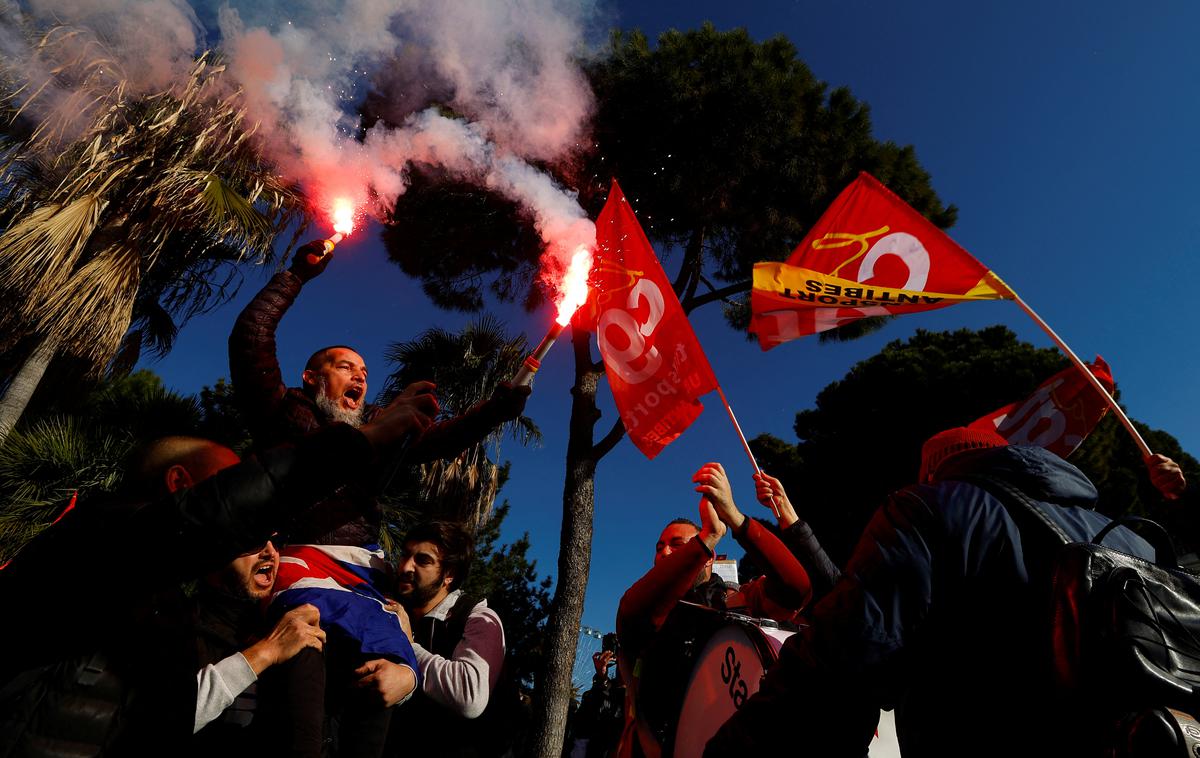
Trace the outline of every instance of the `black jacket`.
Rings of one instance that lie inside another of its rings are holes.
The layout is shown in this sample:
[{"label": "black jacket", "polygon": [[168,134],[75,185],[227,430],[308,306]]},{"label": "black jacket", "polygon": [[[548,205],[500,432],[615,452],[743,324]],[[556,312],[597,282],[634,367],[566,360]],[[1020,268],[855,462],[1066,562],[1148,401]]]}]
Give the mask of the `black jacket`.
[{"label": "black jacket", "polygon": [[[1073,539],[1090,539],[1109,519],[1091,509],[1098,493],[1079,469],[1040,448],[1006,447],[960,455],[937,485],[911,487],[893,495],[873,516],[837,585],[811,612],[811,625],[788,640],[762,688],[717,734],[705,755],[749,754],[791,744],[830,758],[865,755],[880,709],[895,709],[900,746],[906,756],[1068,755],[1079,727],[1056,704],[1044,652],[1051,643],[1040,620],[1049,610],[1041,605],[1045,547],[1035,535],[1023,535],[1001,501],[968,478],[982,474],[1004,480],[1039,502]],[[1152,558],[1151,547],[1123,527],[1105,543],[1133,554]]]}]

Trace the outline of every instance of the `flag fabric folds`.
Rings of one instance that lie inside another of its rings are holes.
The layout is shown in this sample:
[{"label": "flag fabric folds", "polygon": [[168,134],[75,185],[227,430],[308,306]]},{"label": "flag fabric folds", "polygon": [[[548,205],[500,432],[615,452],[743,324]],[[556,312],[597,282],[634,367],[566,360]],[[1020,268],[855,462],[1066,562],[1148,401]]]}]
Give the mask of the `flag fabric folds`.
[{"label": "flag fabric folds", "polygon": [[400,625],[399,617],[385,608],[386,599],[376,587],[386,586],[389,580],[383,553],[377,546],[290,545],[282,550],[272,601],[281,613],[309,602],[320,611],[320,623],[331,639],[338,637],[367,657],[381,657],[410,666],[420,681],[420,673],[410,641]]},{"label": "flag fabric folds", "polygon": [[[1107,402],[1082,374],[1076,366],[1072,365],[1043,382],[1028,399],[1007,405],[969,424],[973,428],[994,430],[1013,444],[1040,446],[1065,459],[1075,451],[1108,410]],[[1109,365],[1098,355],[1093,363],[1088,364],[1089,369],[1111,395],[1115,387]]]},{"label": "flag fabric folds", "polygon": [[868,316],[896,315],[940,308],[962,301],[1012,298],[1006,285],[969,253],[865,171],[838,196],[785,263],[767,262],[754,264],[750,333],[756,334],[763,351],[793,339],[831,329]]},{"label": "flag fabric folds", "polygon": [[597,220],[597,245],[591,274],[589,300],[576,316],[576,323],[595,332],[617,408],[632,442],[651,460],[690,425],[703,409],[697,398],[717,388],[717,381],[669,281],[621,189],[614,180],[606,205]]}]

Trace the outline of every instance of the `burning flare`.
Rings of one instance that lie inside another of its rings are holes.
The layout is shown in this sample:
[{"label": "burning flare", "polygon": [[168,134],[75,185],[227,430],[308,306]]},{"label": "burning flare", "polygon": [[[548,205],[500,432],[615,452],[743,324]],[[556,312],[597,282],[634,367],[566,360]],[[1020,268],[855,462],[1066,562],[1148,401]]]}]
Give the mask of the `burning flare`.
[{"label": "burning flare", "polygon": [[588,294],[588,279],[592,263],[592,256],[588,246],[582,245],[575,251],[559,288],[560,294],[557,304],[558,313],[554,324],[533,353],[528,356],[512,381],[514,386],[526,386],[530,384],[542,361],[577,309],[586,301]]},{"label": "burning flare", "polygon": [[354,214],[355,209],[351,200],[344,198],[339,198],[334,200],[332,212],[333,227],[336,232],[344,237],[350,235],[354,228]]},{"label": "burning flare", "polygon": [[590,250],[587,246],[580,246],[573,255],[562,284],[560,298],[557,304],[558,313],[556,319],[557,324],[564,327],[568,324],[575,311],[586,301],[588,293],[588,279],[592,264],[592,258]]},{"label": "burning flare", "polygon": [[355,208],[353,202],[346,198],[338,198],[334,200],[331,215],[335,232],[332,236],[324,241],[324,254],[331,253],[335,246],[353,231],[354,227]]}]

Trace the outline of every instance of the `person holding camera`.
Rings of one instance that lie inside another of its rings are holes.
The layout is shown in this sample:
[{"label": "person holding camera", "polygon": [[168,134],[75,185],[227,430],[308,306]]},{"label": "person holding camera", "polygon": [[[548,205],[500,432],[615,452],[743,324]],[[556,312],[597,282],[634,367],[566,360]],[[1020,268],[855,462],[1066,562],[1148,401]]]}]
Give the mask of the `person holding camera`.
[{"label": "person holding camera", "polygon": [[610,677],[609,670],[615,667],[617,662],[617,637],[615,633],[604,634],[601,650],[593,655],[595,673],[592,687],[581,696],[572,731],[574,742],[571,758],[606,758],[617,745],[624,725],[623,705],[625,696],[625,687],[619,678]]}]

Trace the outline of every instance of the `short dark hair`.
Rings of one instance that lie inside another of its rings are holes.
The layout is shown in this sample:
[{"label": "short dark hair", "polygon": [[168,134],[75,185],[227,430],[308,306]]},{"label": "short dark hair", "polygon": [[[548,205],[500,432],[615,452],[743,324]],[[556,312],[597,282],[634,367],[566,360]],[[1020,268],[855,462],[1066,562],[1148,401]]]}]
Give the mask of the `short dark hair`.
[{"label": "short dark hair", "polygon": [[435,520],[424,522],[415,526],[405,535],[404,543],[415,542],[431,542],[438,546],[441,553],[441,562],[443,571],[450,570],[454,577],[449,587],[450,592],[458,589],[467,579],[474,554],[474,536],[462,525],[455,522]]},{"label": "short dark hair", "polygon": [[332,345],[324,347],[318,350],[311,355],[305,365],[304,370],[315,370],[321,367],[325,361],[325,354],[329,351],[335,349],[345,349],[353,351],[357,353],[356,349],[347,345],[342,345]]},{"label": "short dark hair", "polygon": [[668,526],[679,524],[685,524],[695,528],[698,532],[702,531],[700,526],[690,519],[683,517],[679,517],[670,521],[667,525]]}]

